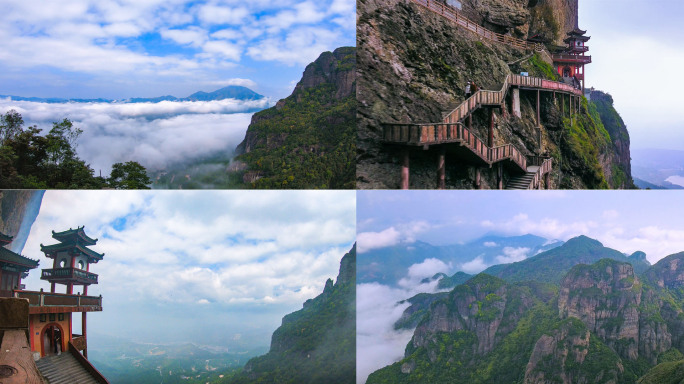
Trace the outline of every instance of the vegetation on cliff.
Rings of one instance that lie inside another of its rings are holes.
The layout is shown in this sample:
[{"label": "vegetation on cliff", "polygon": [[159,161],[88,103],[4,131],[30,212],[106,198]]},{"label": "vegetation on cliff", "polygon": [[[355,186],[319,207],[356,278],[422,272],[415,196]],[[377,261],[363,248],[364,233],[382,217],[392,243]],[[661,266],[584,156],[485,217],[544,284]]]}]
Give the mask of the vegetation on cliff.
[{"label": "vegetation on cliff", "polygon": [[313,189],[354,189],[356,137],[355,47],[342,47],[332,52],[326,52],[306,68],[302,79],[290,96],[278,102],[276,106],[255,114],[249,127],[244,141],[238,147],[236,160],[248,164],[244,173],[254,176],[245,182],[254,188]]},{"label": "vegetation on cliff", "polygon": [[316,383],[351,384],[355,382],[356,346],[356,246],[342,258],[339,275],[335,284],[329,279],[322,294],[304,303],[304,308],[284,317],[281,326],[274,332],[269,353],[252,359],[247,363],[241,372],[231,379],[220,381],[233,384],[252,383]]},{"label": "vegetation on cliff", "polygon": [[[417,383],[450,382],[486,383],[497,382],[535,384],[588,382],[595,383],[679,383],[682,378],[682,351],[684,343],[684,321],[681,288],[684,284],[684,253],[671,255],[650,268],[639,256],[620,258],[594,240],[585,237],[569,240],[565,250],[561,247],[548,251],[553,255],[538,259],[528,270],[545,272],[520,276],[514,280],[528,279],[532,281],[510,283],[483,273],[452,290],[447,297],[423,295],[412,298],[412,304],[429,303],[401,360],[370,375],[367,383]],[[575,265],[568,269],[566,260],[576,259]],[[592,264],[576,264],[585,260]]]}]

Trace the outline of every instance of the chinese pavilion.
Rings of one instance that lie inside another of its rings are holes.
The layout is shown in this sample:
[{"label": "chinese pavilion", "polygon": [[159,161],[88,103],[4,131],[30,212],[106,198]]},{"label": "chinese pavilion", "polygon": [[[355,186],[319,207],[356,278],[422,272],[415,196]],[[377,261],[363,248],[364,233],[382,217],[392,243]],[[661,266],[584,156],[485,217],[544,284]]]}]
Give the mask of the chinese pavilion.
[{"label": "chinese pavilion", "polygon": [[571,82],[584,90],[585,78],[585,73],[584,69],[585,65],[591,63],[591,56],[587,56],[586,53],[590,48],[586,46],[586,42],[591,38],[589,36],[585,36],[586,32],[576,27],[576,28],[566,34],[569,36],[563,41],[569,45],[563,51],[552,55],[554,65],[559,74],[567,82]]},{"label": "chinese pavilion", "polygon": [[4,247],[12,243],[13,237],[0,233],[0,297],[11,297],[14,289],[24,289],[20,279],[27,277],[29,270],[37,267],[40,262],[24,257]]}]

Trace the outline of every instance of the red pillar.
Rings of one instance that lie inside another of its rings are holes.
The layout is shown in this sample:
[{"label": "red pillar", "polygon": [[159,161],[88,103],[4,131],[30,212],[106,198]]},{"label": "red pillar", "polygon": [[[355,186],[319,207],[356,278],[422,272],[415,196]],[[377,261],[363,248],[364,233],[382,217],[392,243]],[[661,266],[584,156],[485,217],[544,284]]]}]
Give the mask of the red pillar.
[{"label": "red pillar", "polygon": [[402,154],[403,156],[402,162],[401,177],[401,189],[405,190],[409,189],[409,151],[408,149],[404,149]]},{"label": "red pillar", "polygon": [[437,163],[438,171],[438,189],[445,189],[445,151],[444,147],[439,148],[438,157],[438,165]]},{"label": "red pillar", "polygon": [[54,282],[52,283],[51,284],[51,293],[55,293],[55,290],[56,286]]},{"label": "red pillar", "polygon": [[86,312],[82,312],[82,335],[85,340],[86,345],[83,351],[83,355],[87,358],[87,333],[87,329]]},{"label": "red pillar", "polygon": [[541,91],[537,90],[537,104],[536,102],[537,108],[537,124],[540,125],[540,92]]}]

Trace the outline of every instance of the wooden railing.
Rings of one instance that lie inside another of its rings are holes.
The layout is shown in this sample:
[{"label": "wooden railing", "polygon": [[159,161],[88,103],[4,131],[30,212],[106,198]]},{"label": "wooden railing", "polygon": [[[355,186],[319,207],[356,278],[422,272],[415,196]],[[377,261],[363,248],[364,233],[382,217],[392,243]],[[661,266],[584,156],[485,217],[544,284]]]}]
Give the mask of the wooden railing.
[{"label": "wooden railing", "polygon": [[92,284],[97,284],[99,275],[85,271],[75,268],[56,268],[54,269],[43,269],[42,272],[41,279],[45,280],[60,279],[79,279]]},{"label": "wooden railing", "polygon": [[535,176],[530,185],[531,186],[536,186],[540,183],[543,176],[548,173],[552,171],[552,158],[548,158],[535,156],[532,156],[527,159],[530,161],[530,165],[534,165],[539,166],[539,169],[535,172]]},{"label": "wooden railing", "polygon": [[485,38],[492,41],[509,45],[522,50],[538,50],[542,45],[491,31],[470,20],[464,16],[454,8],[442,2],[433,0],[410,0],[413,2],[424,7],[437,14],[455,23],[460,26]]},{"label": "wooden railing", "polygon": [[527,169],[527,159],[516,147],[510,144],[492,148],[488,147],[483,140],[460,123],[439,123],[437,124],[383,124],[383,141],[391,143],[399,143],[413,145],[422,145],[456,143],[461,143],[486,163],[491,164],[509,159],[524,171]]},{"label": "wooden railing", "polygon": [[23,298],[28,299],[30,306],[49,306],[72,307],[89,307],[102,308],[102,297],[67,294],[63,294],[38,291],[32,291],[14,290],[14,298]]},{"label": "wooden railing", "polygon": [[457,123],[466,117],[481,106],[490,105],[502,105],[510,86],[515,86],[545,90],[571,93],[577,95],[582,95],[582,91],[566,83],[553,81],[540,78],[509,74],[504,82],[500,91],[494,91],[482,90],[478,91],[445,116],[443,123]]}]

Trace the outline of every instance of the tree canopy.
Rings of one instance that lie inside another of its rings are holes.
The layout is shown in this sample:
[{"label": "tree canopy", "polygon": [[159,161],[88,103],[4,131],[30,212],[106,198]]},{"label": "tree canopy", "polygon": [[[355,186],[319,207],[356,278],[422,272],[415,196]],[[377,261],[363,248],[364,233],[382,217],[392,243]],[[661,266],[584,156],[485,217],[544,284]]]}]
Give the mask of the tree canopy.
[{"label": "tree canopy", "polygon": [[0,188],[9,189],[101,189],[105,188],[128,189],[150,189],[146,186],[151,183],[143,166],[136,162],[117,163],[112,166],[112,175],[108,178],[95,176],[92,168],[76,155],[76,143],[83,130],[74,126],[72,121],[66,118],[59,122],[55,122],[47,135],[41,135],[42,130],[35,126],[24,127],[23,117],[16,110],[10,110],[0,117]]}]

